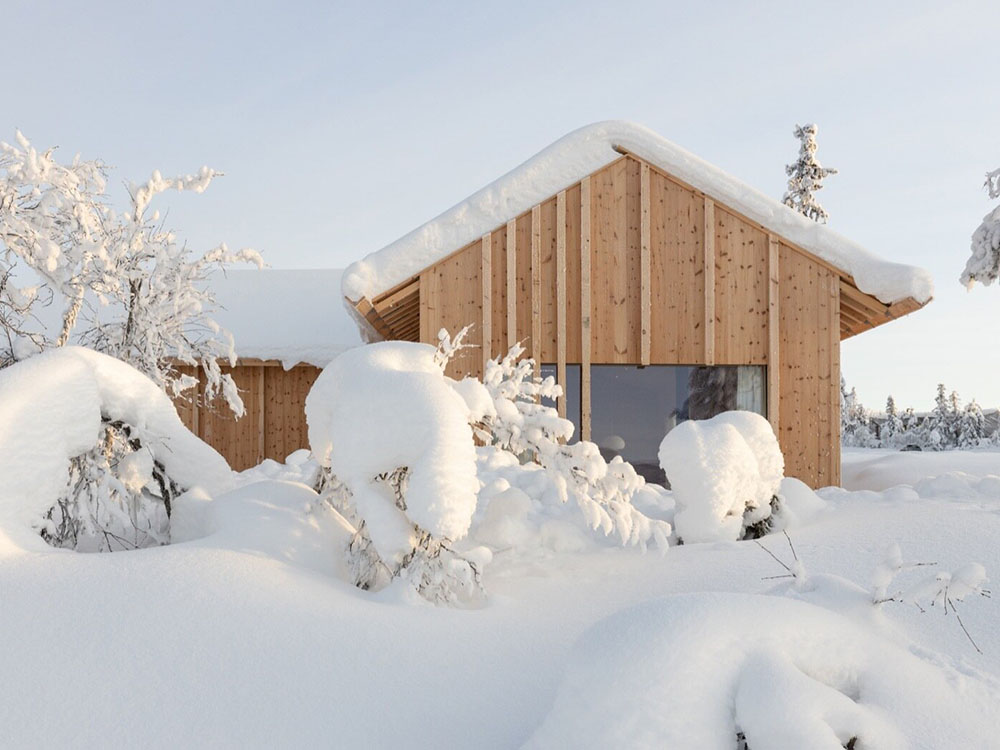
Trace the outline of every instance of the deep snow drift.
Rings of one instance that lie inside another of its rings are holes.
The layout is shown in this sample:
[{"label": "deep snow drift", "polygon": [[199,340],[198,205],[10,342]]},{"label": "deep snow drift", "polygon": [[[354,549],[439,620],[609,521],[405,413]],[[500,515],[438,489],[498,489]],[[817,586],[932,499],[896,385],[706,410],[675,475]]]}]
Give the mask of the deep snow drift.
[{"label": "deep snow drift", "polygon": [[[805,577],[802,584],[764,579],[787,572],[754,542],[690,544],[659,555],[599,545],[585,535],[548,537],[579,542],[579,546],[521,542],[497,553],[483,580],[489,596],[482,609],[464,610],[426,606],[357,590],[343,580],[341,548],[351,529],[300,482],[313,471],[298,455],[289,466],[267,463],[240,476],[245,486],[209,501],[198,492],[178,500],[174,545],[132,552],[90,556],[36,546],[29,555],[11,544],[0,547],[0,722],[10,746],[175,746],[518,747],[532,737],[560,744],[566,699],[582,669],[601,675],[579,707],[605,723],[593,737],[638,737],[633,746],[663,746],[661,731],[688,689],[669,690],[659,665],[689,665],[691,693],[709,697],[690,717],[722,710],[712,697],[729,687],[722,729],[736,729],[767,738],[756,750],[781,747],[767,716],[790,707],[817,732],[869,727],[916,737],[913,747],[988,747],[994,743],[1000,690],[1000,642],[998,600],[967,600],[959,605],[963,621],[985,654],[978,655],[951,614],[892,603],[872,607],[868,583],[891,542],[899,540],[906,556],[952,569],[978,559],[993,573],[1000,568],[1000,499],[940,499],[905,487],[883,493],[823,490],[826,508],[791,534]],[[793,561],[783,536],[768,536],[761,542],[786,564]],[[818,643],[844,649],[844,660],[833,664]],[[625,715],[640,717],[635,726],[624,727]],[[938,701],[927,706],[929,685]],[[733,593],[735,599],[696,592]]]}]

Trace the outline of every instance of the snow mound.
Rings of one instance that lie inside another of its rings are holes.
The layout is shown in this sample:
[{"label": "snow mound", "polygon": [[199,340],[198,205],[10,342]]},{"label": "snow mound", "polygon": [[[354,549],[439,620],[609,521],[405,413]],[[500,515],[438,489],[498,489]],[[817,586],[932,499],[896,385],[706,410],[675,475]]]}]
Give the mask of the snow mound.
[{"label": "snow mound", "polygon": [[783,475],[784,461],[777,440],[767,420],[752,412],[734,411],[723,413],[707,420],[691,420],[680,423],[665,436],[659,448],[659,460],[673,491],[677,509],[673,519],[676,535],[687,543],[739,539],[745,526],[769,516],[771,499],[778,494]]},{"label": "snow mound", "polygon": [[216,498],[197,488],[176,498],[171,523],[171,536],[173,545],[197,541],[198,546],[233,550],[286,563],[347,580],[346,557],[342,554],[355,530],[337,511],[319,500],[317,493],[307,486],[295,482],[267,480],[240,487]]},{"label": "snow mound", "polygon": [[235,475],[222,457],[184,427],[171,401],[151,380],[123,362],[82,347],[71,346],[42,353],[0,371],[0,499],[0,529],[13,537],[14,545],[38,548],[45,545],[34,530],[67,486],[69,460],[90,450],[96,446],[103,416],[130,424],[144,432],[152,457],[164,464],[167,475],[182,487],[200,486],[215,494],[233,485]]},{"label": "snow mound", "polygon": [[[382,342],[344,352],[322,371],[305,401],[310,446],[316,459],[346,485],[379,553],[389,560],[412,549],[412,523],[437,538],[456,540],[466,536],[475,507],[477,488],[475,447],[469,422],[469,406],[444,375],[434,346],[409,342]],[[392,472],[401,467],[410,469],[403,512],[385,491],[385,483],[373,484],[375,476]]]},{"label": "snow mound", "polygon": [[374,297],[400,283],[449,254],[620,157],[620,148],[650,162],[781,236],[852,275],[858,288],[889,304],[910,297],[926,303],[934,293],[931,275],[923,269],[880,259],[852,241],[811,220],[640,125],[622,121],[605,121],[586,126],[563,137],[518,167],[429,222],[344,270],[342,293],[351,300]]},{"label": "snow mound", "polygon": [[743,594],[698,593],[673,596],[625,610],[596,624],[578,641],[552,710],[526,746],[530,748],[689,747],[704,750],[732,750],[739,731],[754,750],[838,750],[856,736],[860,747],[882,750],[909,748],[986,747],[995,741],[995,728],[1000,725],[1000,696],[989,684],[918,656],[881,635],[822,607],[781,597]]}]

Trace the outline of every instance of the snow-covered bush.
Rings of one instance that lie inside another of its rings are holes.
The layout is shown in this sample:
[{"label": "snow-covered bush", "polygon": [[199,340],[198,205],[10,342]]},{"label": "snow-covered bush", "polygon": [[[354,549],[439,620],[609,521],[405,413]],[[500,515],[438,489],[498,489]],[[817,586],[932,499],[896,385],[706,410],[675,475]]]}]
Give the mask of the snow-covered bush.
[{"label": "snow-covered bush", "polygon": [[177,493],[199,484],[211,493],[229,486],[234,476],[223,458],[184,427],[168,397],[149,379],[125,363],[81,347],[69,346],[30,358],[0,371],[0,523],[4,529],[22,529],[29,536],[39,534],[52,544],[82,550],[113,550],[168,542],[170,502]]},{"label": "snow-covered bush", "polygon": [[772,511],[776,506],[784,468],[784,459],[770,424],[758,414],[742,411],[725,412],[707,420],[691,420],[680,423],[665,436],[659,448],[659,460],[670,484],[676,503],[674,526],[678,538],[685,542],[697,542],[751,538],[767,532]]},{"label": "snow-covered bush", "polygon": [[795,125],[794,136],[801,142],[797,161],[786,166],[786,173],[789,177],[787,190],[782,199],[784,204],[815,221],[825,224],[829,215],[818,202],[815,195],[823,186],[823,181],[827,176],[837,174],[837,169],[822,167],[816,156],[818,145],[816,139],[818,128],[815,124],[807,124],[803,126]]},{"label": "snow-covered bush", "polygon": [[[174,363],[201,366],[205,374],[205,399],[220,395],[238,416],[244,409],[231,375],[221,373],[218,361],[236,361],[232,337],[213,321],[214,297],[206,285],[209,272],[233,263],[263,264],[258,253],[248,250],[232,252],[224,244],[198,257],[161,225],[159,214],[148,209],[152,198],[169,189],[203,192],[218,173],[204,166],[197,175],[165,179],[156,171],[144,185],[130,186],[131,204],[128,212],[119,214],[105,203],[105,166],[99,162],[76,159],[69,167],[57,163],[51,149],[41,154],[18,132],[16,146],[0,143],[0,365],[21,359],[48,346],[62,346],[73,339],[131,364],[173,396],[189,389],[198,381],[179,373]],[[34,320],[31,309],[41,302],[61,305],[61,328],[55,336]]]},{"label": "snow-covered bush", "polygon": [[423,597],[434,602],[456,602],[479,594],[481,559],[457,554],[450,545],[467,534],[477,502],[476,454],[470,422],[474,416],[443,370],[448,356],[431,345],[407,342],[383,342],[353,349],[341,354],[321,372],[305,402],[312,455],[330,472],[325,495],[333,500],[357,528],[349,550],[355,582],[360,588],[377,589],[401,577]]},{"label": "snow-covered bush", "polygon": [[579,508],[587,525],[593,530],[599,530],[606,536],[613,535],[624,545],[646,548],[653,541],[664,552],[668,547],[672,527],[665,520],[648,518],[632,502],[647,485],[630,464],[617,457],[608,462],[603,458],[597,445],[588,441],[566,444],[573,431],[573,423],[559,417],[556,409],[541,403],[541,398],[554,399],[562,392],[552,377],[540,378],[534,374],[534,361],[530,358],[519,359],[525,350],[518,343],[505,356],[487,362],[483,384],[492,401],[492,409],[487,410],[480,428],[483,439],[495,450],[501,450],[538,464],[549,478],[551,491],[546,497],[561,505],[571,501]]}]

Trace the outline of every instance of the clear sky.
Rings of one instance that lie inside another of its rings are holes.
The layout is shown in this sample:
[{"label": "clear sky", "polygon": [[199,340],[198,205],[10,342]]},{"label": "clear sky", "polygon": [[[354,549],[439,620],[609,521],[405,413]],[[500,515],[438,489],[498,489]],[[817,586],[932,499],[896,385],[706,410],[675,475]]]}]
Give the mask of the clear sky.
[{"label": "clear sky", "polygon": [[1000,407],[1000,287],[965,290],[956,282],[968,254],[969,237],[991,205],[981,187],[985,171],[1000,166],[1000,97],[996,93],[996,30],[1000,24],[1000,2],[822,3],[594,2],[316,3],[59,3],[4,0],[2,14],[5,68],[0,92],[0,137],[9,141],[18,127],[39,146],[59,145],[65,157],[101,158],[113,167],[112,184],[145,179],[153,169],[180,174],[207,164],[227,174],[203,196],[168,196],[169,223],[197,249],[221,242],[259,248],[273,267],[340,267],[395,239],[496,178],[563,134],[598,119],[635,120],[778,199],[785,188],[783,168],[797,153],[791,129],[798,122],[818,122],[821,162],[841,170],[820,194],[832,227],[885,257],[926,267],[935,275],[936,299],[925,310],[844,343],[842,370],[868,407],[880,408],[891,391],[899,404],[929,409],[937,381],[987,405]]}]

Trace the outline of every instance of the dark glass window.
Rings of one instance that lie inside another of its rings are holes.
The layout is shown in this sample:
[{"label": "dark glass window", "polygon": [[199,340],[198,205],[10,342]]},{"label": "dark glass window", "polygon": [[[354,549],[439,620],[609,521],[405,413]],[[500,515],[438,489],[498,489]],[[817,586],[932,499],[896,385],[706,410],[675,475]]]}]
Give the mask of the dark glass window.
[{"label": "dark glass window", "polygon": [[[579,438],[581,418],[581,366],[577,364],[566,364],[566,383],[561,383],[566,399],[566,418],[574,424],[574,432],[570,442],[576,442]],[[552,376],[558,383],[558,367],[553,364],[541,364],[541,375],[545,377]],[[557,408],[556,402],[549,399],[543,399],[543,403],[553,408]]]},{"label": "dark glass window", "polygon": [[669,366],[591,365],[591,438],[607,460],[619,455],[634,466],[637,472],[651,482],[665,484],[666,478],[659,466],[658,449],[663,437],[679,422],[688,419],[706,419],[728,410],[741,409],[766,415],[766,386],[765,368],[761,366],[719,366],[713,367]]}]

